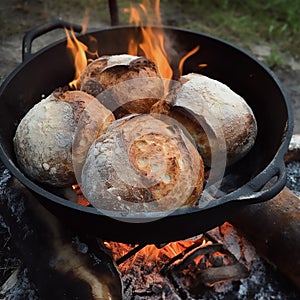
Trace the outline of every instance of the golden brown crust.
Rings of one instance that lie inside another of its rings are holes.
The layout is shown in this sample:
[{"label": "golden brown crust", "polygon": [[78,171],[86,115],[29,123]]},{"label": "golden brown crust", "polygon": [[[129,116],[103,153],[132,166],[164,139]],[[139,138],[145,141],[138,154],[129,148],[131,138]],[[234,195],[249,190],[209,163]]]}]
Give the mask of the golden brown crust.
[{"label": "golden brown crust", "polygon": [[193,145],[182,132],[180,128],[157,119],[150,115],[138,115],[125,117],[112,123],[105,134],[100,137],[91,147],[82,172],[82,188],[87,199],[98,209],[121,210],[129,203],[134,203],[136,211],[154,211],[171,210],[186,205],[192,205],[196,203],[202,190],[203,185],[204,169],[201,157]]},{"label": "golden brown crust", "polygon": [[[122,55],[116,55],[100,57],[88,65],[81,75],[79,83],[80,89],[94,96],[99,98],[101,102],[109,109],[113,111],[118,118],[130,113],[148,113],[155,102],[163,96],[163,84],[158,70],[155,64],[151,61],[144,57],[140,57],[124,54]],[[110,88],[111,91],[101,96],[100,93]],[[119,85],[127,80],[128,84]],[[113,89],[117,84],[120,88]],[[136,78],[134,82],[130,83],[128,82]],[[139,79],[145,79],[144,81]]]}]

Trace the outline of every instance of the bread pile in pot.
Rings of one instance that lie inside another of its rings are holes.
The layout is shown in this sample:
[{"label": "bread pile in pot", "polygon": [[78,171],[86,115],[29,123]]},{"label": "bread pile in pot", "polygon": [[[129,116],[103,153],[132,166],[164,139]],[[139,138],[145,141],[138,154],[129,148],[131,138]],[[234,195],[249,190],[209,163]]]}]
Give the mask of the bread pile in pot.
[{"label": "bread pile in pot", "polygon": [[79,79],[78,90],[59,88],[31,108],[18,125],[14,139],[14,147],[18,163],[21,169],[34,181],[56,187],[64,187],[78,182],[85,197],[96,209],[119,210],[127,209],[127,204],[133,204],[138,211],[164,211],[173,210],[180,207],[197,205],[204,186],[204,171],[211,167],[213,154],[220,137],[224,140],[222,151],[226,151],[225,162],[227,166],[233,164],[246,155],[254,144],[257,132],[256,120],[251,109],[242,97],[220,82],[199,74],[189,74],[182,76],[175,82],[163,80],[156,65],[147,58],[123,54],[121,55],[103,56],[91,62],[82,73]]}]

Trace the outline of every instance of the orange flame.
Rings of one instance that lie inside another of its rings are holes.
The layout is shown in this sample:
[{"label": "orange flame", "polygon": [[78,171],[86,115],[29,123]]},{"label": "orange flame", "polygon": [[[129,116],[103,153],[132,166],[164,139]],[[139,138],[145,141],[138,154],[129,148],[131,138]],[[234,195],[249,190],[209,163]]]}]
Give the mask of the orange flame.
[{"label": "orange flame", "polygon": [[77,39],[73,30],[71,30],[71,36],[69,33],[65,28],[65,30],[67,38],[67,49],[69,49],[72,55],[74,61],[75,73],[74,80],[69,83],[69,86],[75,89],[79,88],[78,87],[78,80],[81,73],[86,67],[88,62],[86,55],[87,50],[88,52],[88,47]]},{"label": "orange flame", "polygon": [[[173,75],[173,71],[171,67],[167,58],[167,55],[164,44],[164,35],[163,30],[157,30],[157,32],[153,32],[152,26],[155,25],[161,26],[162,24],[159,6],[161,1],[157,0],[154,0],[154,3],[148,0],[144,0],[143,4],[139,4],[136,8],[131,4],[130,10],[130,14],[129,23],[138,26],[143,26],[141,29],[143,38],[142,42],[138,44],[134,39],[130,40],[128,50],[128,54],[133,55],[138,55],[138,47],[142,50],[147,58],[151,60],[157,65],[162,77],[167,79],[171,79]],[[146,21],[147,26],[144,26],[144,18]]]},{"label": "orange flame", "polygon": [[[91,52],[86,45],[78,40],[75,34],[73,29],[70,30],[70,35],[65,27],[65,31],[67,39],[67,48],[71,53],[74,62],[75,72],[74,79],[69,84],[70,87],[76,89],[78,88],[78,80],[81,73],[86,67],[90,60],[87,58],[87,54],[95,58],[99,57],[97,50]],[[83,19],[81,23],[82,25],[82,33],[86,32],[89,19],[90,8],[87,8],[84,15]],[[95,45],[97,41],[94,37],[88,36],[90,43]]]},{"label": "orange flame", "polygon": [[185,249],[193,244],[192,241],[182,241],[178,242],[172,242],[159,249],[154,245],[148,245],[146,246],[136,254],[133,258],[133,262],[137,259],[138,255],[144,257],[145,261],[150,262],[155,262],[159,260],[162,256],[166,256],[170,258],[174,257],[180,253]]},{"label": "orange flame", "polygon": [[197,52],[200,48],[199,44],[198,46],[197,46],[192,50],[186,54],[186,55],[182,57],[179,63],[178,69],[179,71],[179,75],[181,76],[183,72],[183,67],[184,63],[186,60],[188,58]]},{"label": "orange flame", "polygon": [[[143,0],[143,3],[135,6],[132,3],[129,10],[125,8],[124,12],[130,12],[129,23],[141,27],[142,37],[142,41],[138,42],[133,38],[129,41],[128,50],[128,54],[138,56],[139,49],[143,51],[145,56],[156,64],[162,77],[168,79],[172,79],[173,75],[173,71],[168,59],[166,48],[166,38],[162,26],[162,21],[160,13],[160,0]],[[72,55],[74,61],[75,73],[74,80],[69,83],[69,86],[75,89],[78,89],[78,80],[82,72],[86,67],[89,61],[86,54],[92,55],[96,58],[99,57],[97,51],[93,52],[89,52],[88,47],[77,39],[73,29],[70,34],[65,28],[67,39],[67,49],[69,49]],[[182,74],[183,66],[186,59],[197,52],[201,48],[197,46],[183,57],[179,62],[178,71],[180,77]],[[87,28],[88,16],[88,11],[86,11],[83,23],[84,32]],[[207,64],[199,64],[199,67],[203,68]],[[155,30],[153,28],[154,24],[157,26]]]},{"label": "orange flame", "polygon": [[[139,43],[133,39],[129,40],[128,54],[133,55],[138,55],[139,48],[143,51],[145,56],[156,64],[162,77],[168,79],[172,79],[173,75],[173,71],[168,60],[167,52],[165,46],[166,37],[164,33],[163,29],[159,29],[153,30],[153,25],[162,26],[162,23],[160,11],[160,0],[144,0],[143,3],[136,6],[131,5],[129,11],[130,12],[129,23],[137,26],[141,26],[141,30],[143,39],[141,43]],[[187,58],[196,53],[201,48],[197,46],[183,57],[180,61],[178,69],[180,77],[182,74],[183,65]],[[144,19],[146,22],[147,26],[144,26]],[[203,67],[202,63],[201,67]]]},{"label": "orange flame", "polygon": [[[182,253],[183,251],[197,243],[198,247],[203,247],[210,243],[201,237],[197,240],[190,239],[176,242],[171,242],[160,248],[152,244],[146,246],[137,252],[133,257],[131,263],[133,263],[141,258],[148,264],[155,263],[159,262],[163,257],[167,257],[170,259]],[[127,253],[130,249],[129,244],[116,243],[112,242],[105,245],[111,250],[113,255],[116,260]],[[116,249],[117,253],[113,250]],[[199,246],[199,242],[201,243]]]}]

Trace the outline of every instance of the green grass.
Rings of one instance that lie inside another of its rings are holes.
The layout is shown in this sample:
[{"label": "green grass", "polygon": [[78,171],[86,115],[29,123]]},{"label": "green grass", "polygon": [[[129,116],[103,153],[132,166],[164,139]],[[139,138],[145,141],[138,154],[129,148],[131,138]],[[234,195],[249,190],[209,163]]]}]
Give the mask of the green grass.
[{"label": "green grass", "polygon": [[[175,1],[161,0],[161,8],[164,24],[177,26],[203,32],[214,35],[240,45],[249,50],[254,45],[270,45],[271,49],[269,56],[265,58],[265,62],[272,67],[278,65],[284,65],[284,58],[287,54],[291,54],[300,59],[300,0],[271,0],[267,1],[255,0],[250,1],[238,0],[197,0]],[[119,0],[119,4],[122,8],[128,6],[129,1]],[[121,16],[121,21],[126,22],[125,16]]]},{"label": "green grass", "polygon": [[[170,1],[162,0],[162,4],[166,12],[166,18],[172,18],[174,25],[182,27],[206,32],[239,44],[244,47],[249,47],[254,44],[270,44],[272,49],[269,60],[274,62],[275,56],[278,64],[280,60],[276,58],[286,52],[291,53],[299,58],[300,56],[300,0],[278,0],[262,1],[258,0],[246,1],[214,0],[206,1],[202,0]],[[180,14],[186,17],[177,17],[167,12],[170,8],[173,9],[173,13]]]},{"label": "green grass", "polygon": [[[161,8],[164,24],[177,26],[203,32],[217,36],[249,49],[255,44],[269,44],[272,50],[267,60],[272,64],[284,63],[284,53],[290,53],[299,58],[300,54],[300,0],[271,0],[267,1],[255,0],[250,1],[238,0],[197,0],[175,1],[161,0]],[[1,13],[1,33],[3,37],[16,32],[27,30],[38,25],[37,20],[43,23],[55,18],[59,18],[77,23],[81,23],[85,13],[89,12],[89,18],[95,25],[99,21],[99,26],[110,23],[108,4],[108,0],[30,0],[26,1],[18,0],[2,0],[0,6],[6,4],[6,8],[11,11]],[[122,10],[130,5],[130,0],[118,0],[121,24],[128,24],[128,15]],[[135,4],[142,1],[134,0]]]}]

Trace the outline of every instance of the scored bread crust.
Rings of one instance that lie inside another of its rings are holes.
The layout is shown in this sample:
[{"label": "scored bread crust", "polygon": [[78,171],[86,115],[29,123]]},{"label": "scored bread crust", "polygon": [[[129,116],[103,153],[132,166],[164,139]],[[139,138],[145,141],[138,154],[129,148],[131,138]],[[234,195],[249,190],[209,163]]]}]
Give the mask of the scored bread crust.
[{"label": "scored bread crust", "polygon": [[95,141],[89,151],[82,172],[82,190],[85,196],[92,205],[99,209],[113,210],[154,211],[172,210],[183,206],[196,204],[203,187],[204,167],[201,157],[196,149],[178,126],[170,125],[150,115],[131,115],[115,121],[109,127],[106,132]]},{"label": "scored bread crust", "polygon": [[[75,134],[78,127],[78,123],[80,120],[81,128],[78,133],[85,142],[77,148],[78,154],[78,160],[83,158],[80,156],[85,156],[90,145],[93,141],[95,132],[99,135],[106,129],[108,121],[114,120],[112,113],[99,103],[99,101],[90,95],[81,91],[67,91],[58,89],[42,100],[29,110],[18,125],[13,141],[17,160],[20,167],[30,178],[36,181],[58,187],[70,185],[76,181],[73,167],[72,150]],[[94,112],[104,120],[95,122],[95,116],[90,114],[87,107],[92,104],[95,108]]]},{"label": "scored bread crust", "polygon": [[[152,61],[144,57],[133,56],[126,54],[120,54],[122,55],[103,56],[91,62],[82,73],[79,80],[79,86],[80,90],[84,91],[98,98],[106,107],[114,112],[117,118],[119,118],[127,114],[136,113],[148,113],[152,105],[164,95],[163,82],[157,67]],[[100,94],[104,91],[109,89],[111,92]],[[115,87],[119,85],[119,89]],[[125,81],[127,83],[122,85]]]}]

